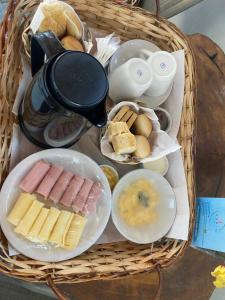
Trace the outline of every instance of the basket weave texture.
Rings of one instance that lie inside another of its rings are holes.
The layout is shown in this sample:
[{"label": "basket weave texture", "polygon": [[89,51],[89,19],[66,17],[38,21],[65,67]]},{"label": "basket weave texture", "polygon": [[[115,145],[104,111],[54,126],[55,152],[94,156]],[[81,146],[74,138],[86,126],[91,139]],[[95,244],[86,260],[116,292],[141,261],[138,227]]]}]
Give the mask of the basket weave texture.
[{"label": "basket weave texture", "polygon": [[[174,262],[184,251],[189,242],[164,238],[158,242],[146,245],[138,245],[128,242],[114,243],[94,246],[79,257],[59,263],[48,263],[29,259],[21,254],[9,258],[7,254],[7,241],[1,232],[0,239],[2,245],[0,251],[0,272],[29,281],[45,282],[50,278],[56,283],[67,283],[87,281],[92,280],[117,278],[122,276],[150,271],[157,267],[163,268]],[[170,52],[181,49],[185,49],[185,89],[182,116],[179,133],[179,141],[182,146],[182,154],[186,175],[190,208],[190,236],[192,230],[194,218],[194,207],[193,202],[195,194],[194,177],[193,142],[194,138],[195,114],[196,78],[194,58],[187,37],[178,30],[173,24],[162,18],[157,18],[151,14],[139,8],[133,8],[126,6],[121,6],[106,0],[70,0],[66,2],[74,7],[79,15],[89,26],[107,33],[115,32],[123,40],[139,38],[152,41],[162,49]],[[17,121],[11,112],[21,76],[21,57],[20,53],[24,52],[21,34],[28,25],[39,3],[39,0],[21,0],[16,3],[12,1],[9,5],[3,22],[1,26],[0,55],[0,85],[0,183],[3,183],[8,170],[10,155],[10,145],[13,123]]]}]

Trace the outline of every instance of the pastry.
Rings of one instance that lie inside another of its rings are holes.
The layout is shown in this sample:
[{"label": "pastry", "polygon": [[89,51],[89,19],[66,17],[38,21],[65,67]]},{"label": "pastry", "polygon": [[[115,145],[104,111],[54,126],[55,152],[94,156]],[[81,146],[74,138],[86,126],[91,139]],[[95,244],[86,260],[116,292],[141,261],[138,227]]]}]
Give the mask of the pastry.
[{"label": "pastry", "polygon": [[133,113],[134,112],[130,110],[128,111],[127,111],[125,115],[122,117],[121,121],[126,122],[127,122],[132,115]]},{"label": "pastry", "polygon": [[136,143],[136,149],[133,154],[135,156],[140,159],[148,157],[151,153],[151,147],[149,142],[145,136],[137,135],[135,135]]},{"label": "pastry", "polygon": [[7,218],[8,221],[15,226],[17,226],[28,210],[36,198],[35,196],[27,193],[21,193],[14,206]]},{"label": "pastry", "polygon": [[110,143],[112,140],[113,136],[120,135],[118,134],[126,133],[130,132],[126,122],[110,122],[109,126],[108,127],[108,136]]},{"label": "pastry", "polygon": [[81,23],[81,22],[77,15],[71,11],[68,10],[64,12],[64,15],[66,19],[66,30],[67,34],[76,37],[79,41],[82,37],[83,29]]},{"label": "pastry", "polygon": [[119,122],[123,117],[129,110],[129,106],[123,106],[115,116],[112,121],[115,122]]},{"label": "pastry", "polygon": [[112,139],[112,143],[114,150],[116,154],[129,154],[135,151],[136,149],[136,141],[135,136],[131,133],[124,133],[113,137]]},{"label": "pastry", "polygon": [[57,1],[58,2],[50,3],[42,3],[40,7],[44,15],[44,18],[39,27],[38,31],[40,32],[49,31],[49,30],[54,32],[57,37],[61,37],[65,34],[67,26],[67,22],[65,14],[64,16],[65,5],[64,3]]},{"label": "pastry", "polygon": [[27,235],[41,210],[44,205],[44,204],[36,200],[34,200],[32,204],[24,216],[15,229],[15,232],[25,236]]},{"label": "pastry", "polygon": [[137,117],[137,113],[133,112],[131,116],[127,122],[128,128],[130,129],[135,121]]},{"label": "pastry", "polygon": [[80,41],[73,37],[68,35],[69,36],[65,36],[61,41],[62,44],[65,49],[68,50],[79,51],[84,52],[84,49]]},{"label": "pastry", "polygon": [[138,115],[133,125],[132,129],[133,129],[135,134],[145,136],[147,138],[149,137],[152,131],[152,123],[150,119],[144,114],[139,114],[141,115]]}]

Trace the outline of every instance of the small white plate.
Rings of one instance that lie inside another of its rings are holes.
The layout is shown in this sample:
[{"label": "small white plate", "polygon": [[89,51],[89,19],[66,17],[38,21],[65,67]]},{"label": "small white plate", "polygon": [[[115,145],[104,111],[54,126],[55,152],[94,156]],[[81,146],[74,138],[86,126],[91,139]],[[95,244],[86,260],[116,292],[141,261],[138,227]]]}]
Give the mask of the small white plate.
[{"label": "small white plate", "polygon": [[134,39],[126,42],[121,45],[116,51],[112,57],[109,64],[109,73],[113,72],[117,67],[124,63],[128,60],[135,57],[139,58],[141,56],[141,52],[140,51],[144,49],[149,51],[152,52],[160,51],[161,49],[153,43],[149,41],[138,39]]},{"label": "small white plate", "polygon": [[[119,232],[125,237],[129,240],[136,243],[143,244],[151,243],[160,239],[166,235],[170,229],[174,221],[176,213],[176,202],[175,195],[170,185],[166,179],[161,175],[146,169],[140,169],[131,172],[124,176],[119,182],[116,186],[113,193],[112,210],[112,218],[115,225]],[[150,181],[154,186],[159,195],[159,201],[156,206],[156,211],[157,217],[155,222],[141,227],[136,227],[130,226],[124,222],[121,218],[119,214],[118,207],[118,200],[121,193],[129,184],[136,181],[141,178],[144,178]]]},{"label": "small white plate", "polygon": [[168,89],[163,95],[157,96],[151,96],[144,94],[139,98],[138,99],[139,102],[145,103],[147,107],[152,109],[157,107],[164,103],[168,98],[170,96],[173,86],[173,82]]},{"label": "small white plate", "polygon": [[[1,227],[6,237],[12,246],[21,253],[33,259],[42,261],[55,262],[69,259],[79,255],[92,246],[98,239],[100,237],[106,226],[111,212],[111,193],[108,181],[100,167],[91,159],[87,156],[79,152],[66,149],[49,149],[31,155],[18,164],[11,172],[4,182],[0,195],[0,219]],[[27,240],[20,235],[14,232],[14,226],[9,223],[6,218],[14,203],[21,191],[18,186],[23,177],[37,160],[41,159],[45,159],[51,163],[63,166],[65,170],[70,171],[76,174],[87,177],[95,181],[101,182],[102,186],[102,195],[97,203],[96,212],[89,215],[87,223],[77,248],[71,250],[67,250],[60,248],[55,248],[49,244],[33,243]]]}]

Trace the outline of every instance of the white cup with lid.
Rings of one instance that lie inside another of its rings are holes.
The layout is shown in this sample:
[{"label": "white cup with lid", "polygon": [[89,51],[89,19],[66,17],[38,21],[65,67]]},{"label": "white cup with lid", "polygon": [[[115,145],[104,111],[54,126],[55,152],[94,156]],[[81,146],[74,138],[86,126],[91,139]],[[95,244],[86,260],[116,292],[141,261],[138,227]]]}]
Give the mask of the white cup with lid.
[{"label": "white cup with lid", "polygon": [[118,67],[111,73],[110,73],[108,77],[109,83],[109,96],[113,101],[117,102],[123,100],[131,99],[139,97],[151,86],[153,77],[151,69],[149,64],[146,60],[139,58],[132,58],[127,61]]},{"label": "white cup with lid", "polygon": [[172,85],[176,73],[177,67],[176,60],[172,54],[166,51],[158,51],[153,53],[147,50],[143,49],[141,51],[144,55],[148,57],[147,62],[151,69],[153,78],[150,87],[146,90],[144,94],[152,97],[164,95]]}]

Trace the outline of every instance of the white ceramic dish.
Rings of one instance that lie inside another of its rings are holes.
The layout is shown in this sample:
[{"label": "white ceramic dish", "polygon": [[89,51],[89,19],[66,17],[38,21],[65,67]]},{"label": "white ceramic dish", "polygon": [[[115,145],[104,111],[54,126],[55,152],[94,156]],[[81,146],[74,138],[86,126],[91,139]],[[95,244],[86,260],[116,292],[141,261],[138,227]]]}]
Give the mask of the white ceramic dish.
[{"label": "white ceramic dish", "polygon": [[144,94],[138,99],[135,100],[138,100],[140,102],[145,103],[148,108],[152,108],[152,109],[157,107],[164,103],[168,98],[169,97],[173,87],[173,84],[171,84],[167,91],[162,95],[158,96],[151,96]]},{"label": "white ceramic dish", "polygon": [[147,50],[151,52],[154,52],[162,50],[161,49],[151,42],[149,41],[138,39],[134,39],[126,42],[121,45],[114,54],[111,59],[109,65],[109,73],[113,72],[117,67],[124,63],[131,58],[137,58],[142,57],[141,50]]},{"label": "white ceramic dish", "polygon": [[[143,169],[139,169],[131,172],[124,176],[119,182],[116,186],[113,193],[112,210],[112,218],[115,225],[119,232],[125,237],[129,240],[136,243],[145,244],[153,242],[158,240],[165,236],[170,229],[174,221],[176,213],[176,201],[174,193],[170,185],[166,179],[161,175],[151,171]],[[121,218],[119,214],[118,207],[118,200],[119,196],[124,189],[126,187],[133,182],[139,180],[137,179],[144,178],[148,180],[152,183],[159,194],[159,201],[156,207],[156,213],[157,217],[155,222],[141,227],[133,227],[126,224]]]},{"label": "white ceramic dish", "polygon": [[[106,177],[100,167],[91,159],[87,156],[76,151],[65,149],[49,149],[31,155],[18,164],[11,172],[5,181],[0,194],[0,221],[2,229],[6,237],[12,246],[21,253],[36,260],[55,262],[69,259],[81,254],[95,243],[106,227],[111,211],[111,193],[107,178]],[[102,186],[102,195],[97,204],[96,213],[90,214],[88,217],[88,221],[77,248],[71,250],[67,250],[60,248],[55,248],[49,244],[32,243],[14,232],[14,228],[6,219],[7,216],[20,192],[21,192],[18,186],[21,180],[34,163],[40,159],[44,159],[55,164],[62,165],[66,171],[67,170],[82,176],[86,176],[93,180],[101,182]]]},{"label": "white ceramic dish", "polygon": [[144,168],[160,174],[163,176],[166,174],[169,168],[169,164],[168,160],[166,156],[165,156],[161,158],[160,159],[149,162],[143,164]]},{"label": "white ceramic dish", "polygon": [[156,111],[160,111],[164,113],[165,113],[166,117],[167,117],[168,125],[165,131],[168,133],[170,132],[172,125],[172,118],[169,112],[165,109],[161,107],[158,107],[154,108],[155,113]]}]

